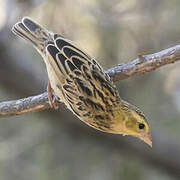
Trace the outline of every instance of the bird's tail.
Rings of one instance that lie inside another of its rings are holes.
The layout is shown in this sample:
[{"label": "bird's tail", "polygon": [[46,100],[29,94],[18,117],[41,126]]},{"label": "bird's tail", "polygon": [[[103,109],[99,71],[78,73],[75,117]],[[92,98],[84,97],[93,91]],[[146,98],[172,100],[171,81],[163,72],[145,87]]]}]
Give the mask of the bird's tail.
[{"label": "bird's tail", "polygon": [[34,21],[27,17],[24,17],[21,21],[15,24],[12,29],[12,32],[21,37],[29,41],[41,52],[43,52],[45,45],[45,44],[47,40],[51,40],[51,36],[49,32],[49,31],[42,27],[38,24],[34,22]]}]

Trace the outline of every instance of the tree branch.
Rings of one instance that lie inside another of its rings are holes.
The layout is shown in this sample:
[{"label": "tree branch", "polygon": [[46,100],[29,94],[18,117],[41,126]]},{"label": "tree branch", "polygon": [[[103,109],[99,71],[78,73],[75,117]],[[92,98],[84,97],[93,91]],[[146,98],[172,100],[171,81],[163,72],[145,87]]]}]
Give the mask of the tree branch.
[{"label": "tree branch", "polygon": [[[22,99],[9,101],[3,102],[0,103],[0,117],[12,116],[17,115],[23,114],[29,112],[39,111],[44,110],[50,108],[49,102],[48,100],[48,96],[47,92],[44,93],[39,95],[27,97]],[[56,102],[56,104],[57,106],[63,103],[59,102]]]},{"label": "tree branch", "polygon": [[[106,71],[114,82],[120,80],[128,78],[137,74],[140,74],[154,70],[164,65],[176,62],[176,61],[180,60],[180,45],[179,45],[166,49],[154,54],[144,55],[140,55],[137,59],[115,66]],[[3,102],[0,103],[0,117],[10,116],[22,114],[29,112],[36,111],[38,111],[50,108],[50,106],[48,102],[48,98],[47,93],[44,93],[39,95],[33,96],[26,98],[11,101]],[[62,102],[57,103],[58,107],[61,103]]]},{"label": "tree branch", "polygon": [[145,55],[138,55],[140,56],[136,59],[122,64],[120,64],[107,70],[107,72],[110,76],[114,82],[120,80],[125,79],[137,74],[142,74],[146,72],[149,72],[158,68],[164,65],[173,63],[179,60],[180,60],[180,45],[178,45],[172,47],[153,54]]}]

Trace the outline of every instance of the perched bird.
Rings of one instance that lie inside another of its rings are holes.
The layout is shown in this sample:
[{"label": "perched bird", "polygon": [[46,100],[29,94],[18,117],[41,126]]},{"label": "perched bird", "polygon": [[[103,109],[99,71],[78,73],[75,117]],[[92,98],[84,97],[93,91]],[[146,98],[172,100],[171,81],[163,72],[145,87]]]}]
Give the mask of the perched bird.
[{"label": "perched bird", "polygon": [[12,29],[15,34],[31,42],[42,56],[46,65],[49,80],[48,85],[48,93],[50,105],[54,107],[53,100],[53,92],[67,107],[70,110],[81,120],[90,126],[98,130],[109,133],[128,135],[131,135],[141,139],[149,145],[152,146],[152,140],[149,126],[143,113],[136,107],[121,99],[115,86],[109,76],[94,58],[92,58],[75,44],[69,40],[44,28],[26,16],[21,21],[15,24]]}]

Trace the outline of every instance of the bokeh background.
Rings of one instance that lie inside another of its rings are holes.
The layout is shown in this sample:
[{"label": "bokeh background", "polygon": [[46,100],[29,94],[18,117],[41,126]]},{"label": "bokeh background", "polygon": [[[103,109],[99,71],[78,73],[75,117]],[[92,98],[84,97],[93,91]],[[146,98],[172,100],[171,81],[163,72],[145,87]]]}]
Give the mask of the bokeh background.
[{"label": "bokeh background", "polygon": [[[133,137],[107,134],[94,130],[77,119],[62,105],[59,110],[48,110],[41,112],[29,113],[24,115],[4,118],[0,118],[0,180],[30,180],[34,179],[43,180],[115,180],[171,180],[180,179],[180,61],[174,64],[165,66],[152,72],[143,75],[139,75],[116,83],[122,98],[140,107],[146,115],[152,131],[153,143],[152,149],[141,141]],[[84,1],[80,0],[0,0],[0,101],[12,100],[39,94],[46,91],[47,81],[46,69],[41,57],[32,46],[11,33],[11,27],[24,16],[29,16],[47,28],[65,36],[74,41],[92,56],[96,58],[105,69],[109,68],[118,64],[135,59],[138,55],[151,54],[175,45],[180,44],[180,0],[174,0],[88,0]]]}]

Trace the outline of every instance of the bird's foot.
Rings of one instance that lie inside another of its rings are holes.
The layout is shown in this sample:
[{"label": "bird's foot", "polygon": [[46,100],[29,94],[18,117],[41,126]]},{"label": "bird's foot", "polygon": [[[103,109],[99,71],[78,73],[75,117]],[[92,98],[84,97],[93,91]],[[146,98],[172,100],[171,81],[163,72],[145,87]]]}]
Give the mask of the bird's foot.
[{"label": "bird's foot", "polygon": [[47,88],[48,96],[49,103],[51,108],[58,109],[58,105],[55,103],[56,99],[56,95],[54,93],[52,88],[51,87],[50,82],[48,79],[48,84]]}]

